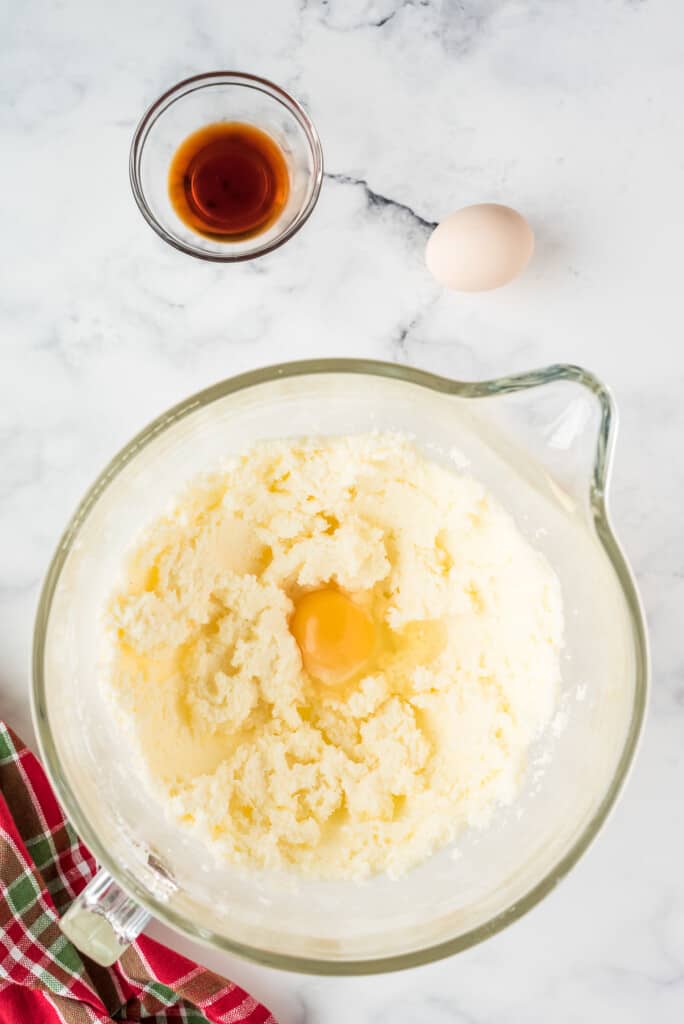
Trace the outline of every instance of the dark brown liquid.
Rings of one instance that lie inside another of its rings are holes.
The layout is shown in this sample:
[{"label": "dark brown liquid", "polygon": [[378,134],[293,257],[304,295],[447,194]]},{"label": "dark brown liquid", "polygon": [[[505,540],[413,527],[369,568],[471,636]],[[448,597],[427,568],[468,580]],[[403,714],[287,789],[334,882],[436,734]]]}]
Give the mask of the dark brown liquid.
[{"label": "dark brown liquid", "polygon": [[187,226],[198,233],[216,240],[233,241],[249,238],[266,230],[282,212],[289,194],[289,172],[283,152],[270,136],[254,126],[237,122],[222,122],[205,126],[192,134],[182,142],[172,159],[168,182],[170,199],[176,213]]}]

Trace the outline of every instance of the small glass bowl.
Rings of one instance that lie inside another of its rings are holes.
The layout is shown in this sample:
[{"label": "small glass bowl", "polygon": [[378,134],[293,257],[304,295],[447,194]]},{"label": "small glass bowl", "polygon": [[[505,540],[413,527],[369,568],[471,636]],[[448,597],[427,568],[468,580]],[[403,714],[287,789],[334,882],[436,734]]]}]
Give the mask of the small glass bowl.
[{"label": "small glass bowl", "polygon": [[[293,236],[309,217],[317,201],[323,177],[323,153],[316,128],[300,104],[277,85],[254,75],[229,71],[217,71],[191,77],[172,87],[150,106],[136,129],[131,146],[129,170],[134,197],[144,218],[159,236],[178,250],[201,259],[218,262],[237,262],[255,258],[272,251]],[[218,240],[196,234],[180,220],[171,203],[168,191],[169,168],[178,146],[194,131],[218,121],[236,121],[250,124],[266,132],[278,143],[286,158],[290,175],[290,191],[287,202],[278,218],[262,233],[233,241]]]}]

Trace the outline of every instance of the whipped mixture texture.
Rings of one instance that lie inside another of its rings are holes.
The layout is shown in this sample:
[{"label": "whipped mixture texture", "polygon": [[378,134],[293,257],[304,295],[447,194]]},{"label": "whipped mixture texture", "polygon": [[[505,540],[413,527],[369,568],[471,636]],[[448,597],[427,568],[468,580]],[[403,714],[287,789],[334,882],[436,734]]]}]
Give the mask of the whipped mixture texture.
[{"label": "whipped mixture texture", "polygon": [[264,442],[184,491],[172,512],[145,529],[107,612],[112,651],[109,686],[137,741],[152,797],[228,862],[249,867],[287,869],[321,877],[360,878],[381,870],[397,876],[452,840],[464,826],[486,824],[497,807],[513,802],[520,788],[530,744],[552,718],[559,684],[563,622],[560,584],[547,562],[527,543],[511,518],[476,480],[433,462],[399,434]]}]

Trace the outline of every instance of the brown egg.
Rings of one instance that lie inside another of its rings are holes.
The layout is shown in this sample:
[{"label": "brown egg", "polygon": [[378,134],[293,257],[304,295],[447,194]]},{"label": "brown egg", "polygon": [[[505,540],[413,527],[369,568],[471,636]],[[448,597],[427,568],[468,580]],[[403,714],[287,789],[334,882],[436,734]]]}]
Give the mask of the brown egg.
[{"label": "brown egg", "polygon": [[527,221],[516,211],[509,207],[497,204],[487,203],[465,207],[452,214],[440,223],[429,238],[426,249],[426,262],[429,270],[440,283],[452,289],[463,291],[483,291],[497,288],[509,282],[524,270],[532,255],[534,247],[534,235]]}]

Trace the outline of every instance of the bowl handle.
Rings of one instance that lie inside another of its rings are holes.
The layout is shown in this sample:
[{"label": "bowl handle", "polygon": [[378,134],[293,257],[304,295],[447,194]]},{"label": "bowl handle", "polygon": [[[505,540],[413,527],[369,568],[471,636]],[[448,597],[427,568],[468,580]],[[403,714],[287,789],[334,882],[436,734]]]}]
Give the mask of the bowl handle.
[{"label": "bowl handle", "polygon": [[128,946],[142,931],[150,919],[150,915],[118,886],[109,873],[101,869],[73,902],[59,923],[62,932],[79,951],[102,966],[109,966],[117,960]]}]

